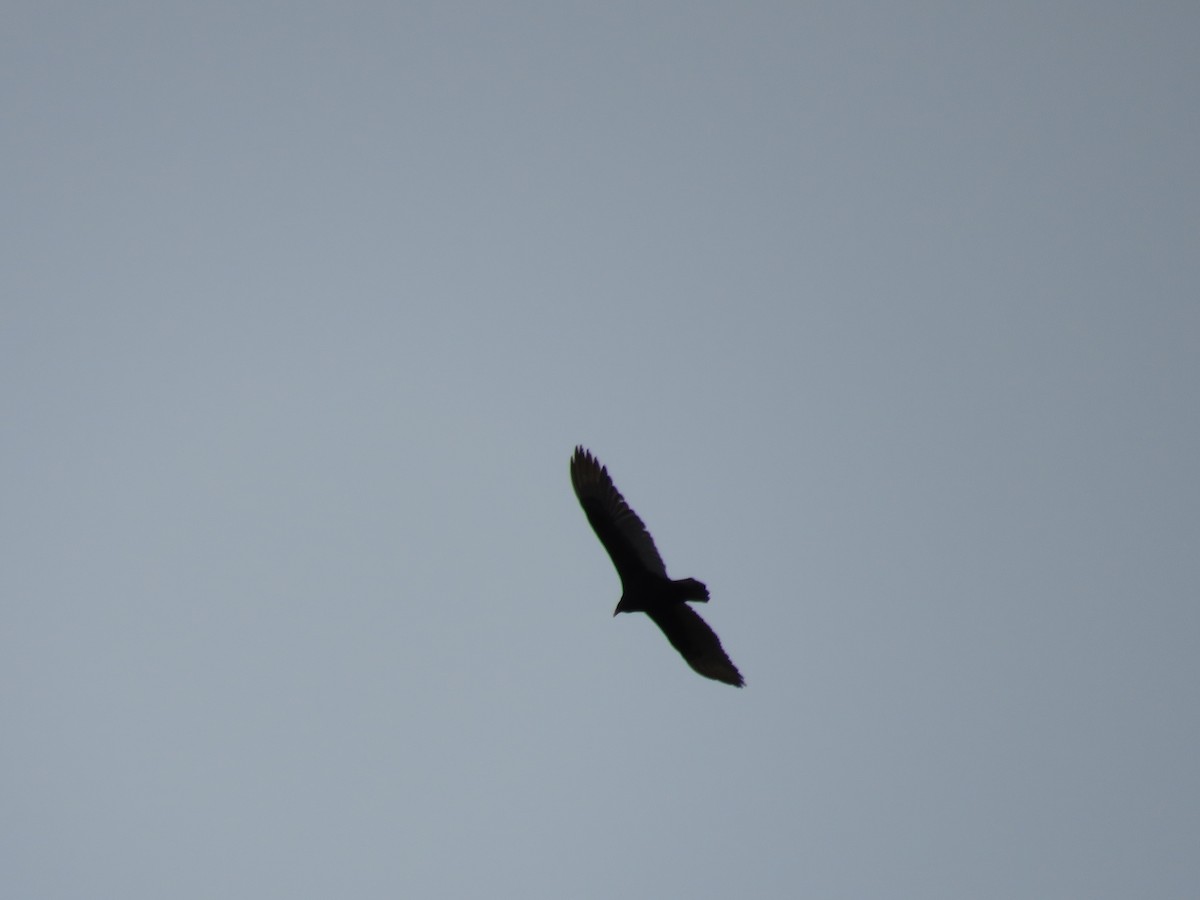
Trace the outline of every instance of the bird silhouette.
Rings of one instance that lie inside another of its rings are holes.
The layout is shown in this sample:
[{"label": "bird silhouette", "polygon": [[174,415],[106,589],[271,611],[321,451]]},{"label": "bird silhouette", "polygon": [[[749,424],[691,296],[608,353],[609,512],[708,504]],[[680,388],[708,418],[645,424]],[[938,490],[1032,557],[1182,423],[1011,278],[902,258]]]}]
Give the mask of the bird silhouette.
[{"label": "bird silhouette", "polygon": [[575,493],[593,529],[610,556],[622,583],[622,595],[613,614],[624,612],[644,612],[658,625],[670,642],[696,672],[706,677],[739,687],[744,686],[744,679],[723,649],[718,637],[702,618],[688,605],[687,601],[708,602],[708,587],[694,578],[675,580],[668,577],[665,566],[645,525],[617,490],[604,466],[585,448],[577,446],[571,461],[570,472]]}]

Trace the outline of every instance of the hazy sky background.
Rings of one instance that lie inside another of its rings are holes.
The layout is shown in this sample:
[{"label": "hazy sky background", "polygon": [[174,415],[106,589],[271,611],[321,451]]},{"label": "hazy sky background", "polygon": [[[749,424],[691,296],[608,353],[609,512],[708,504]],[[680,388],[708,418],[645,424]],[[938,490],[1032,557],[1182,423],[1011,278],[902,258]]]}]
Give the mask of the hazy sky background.
[{"label": "hazy sky background", "polygon": [[[1200,879],[1200,8],[1194,3],[7,3],[0,28],[0,422],[0,772],[0,870],[10,898],[777,897],[858,898],[1195,898]],[[570,490],[567,461],[577,442],[594,450],[651,530],[672,574],[706,580],[714,599],[703,611],[749,682],[742,692],[694,675],[644,616],[611,617],[620,585]]]}]

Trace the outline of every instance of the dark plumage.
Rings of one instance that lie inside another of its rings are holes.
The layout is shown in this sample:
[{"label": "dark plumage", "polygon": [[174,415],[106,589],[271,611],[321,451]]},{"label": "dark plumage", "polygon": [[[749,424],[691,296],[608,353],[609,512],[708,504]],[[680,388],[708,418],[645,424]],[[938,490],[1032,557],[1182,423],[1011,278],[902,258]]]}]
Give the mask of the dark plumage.
[{"label": "dark plumage", "polygon": [[570,466],[572,484],[589,522],[610,556],[621,579],[623,594],[614,613],[644,611],[660,628],[689,665],[700,675],[739,687],[743,686],[744,680],[723,649],[717,636],[698,614],[687,605],[687,601],[708,602],[708,590],[704,584],[692,578],[673,580],[668,577],[665,566],[646,527],[615,487],[605,468],[584,447],[577,447]]}]

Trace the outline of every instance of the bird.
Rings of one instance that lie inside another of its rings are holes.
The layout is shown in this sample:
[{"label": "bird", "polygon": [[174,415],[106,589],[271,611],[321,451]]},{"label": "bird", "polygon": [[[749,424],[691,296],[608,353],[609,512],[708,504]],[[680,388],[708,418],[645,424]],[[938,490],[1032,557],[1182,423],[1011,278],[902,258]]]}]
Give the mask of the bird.
[{"label": "bird", "polygon": [[569,466],[573,488],[591,526],[613,562],[622,583],[622,595],[613,614],[643,612],[651,618],[692,669],[702,676],[741,688],[745,683],[741,674],[725,652],[717,635],[687,602],[708,602],[710,595],[705,584],[693,578],[671,579],[649,531],[615,486],[606,469],[585,447],[577,446]]}]

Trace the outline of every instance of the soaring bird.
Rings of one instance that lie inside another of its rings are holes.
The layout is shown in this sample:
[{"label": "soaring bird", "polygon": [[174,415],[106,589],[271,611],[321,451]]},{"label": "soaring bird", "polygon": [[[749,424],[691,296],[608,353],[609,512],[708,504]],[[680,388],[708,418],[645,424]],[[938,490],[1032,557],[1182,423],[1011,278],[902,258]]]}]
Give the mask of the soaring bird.
[{"label": "soaring bird", "polygon": [[578,445],[571,461],[570,472],[574,490],[593,529],[610,556],[620,578],[623,592],[613,615],[623,612],[645,612],[657,625],[696,673],[740,688],[745,684],[742,676],[724,651],[716,634],[686,601],[707,602],[709,598],[707,586],[693,578],[674,580],[668,577],[665,566],[646,527],[615,487],[606,469],[588,450]]}]

